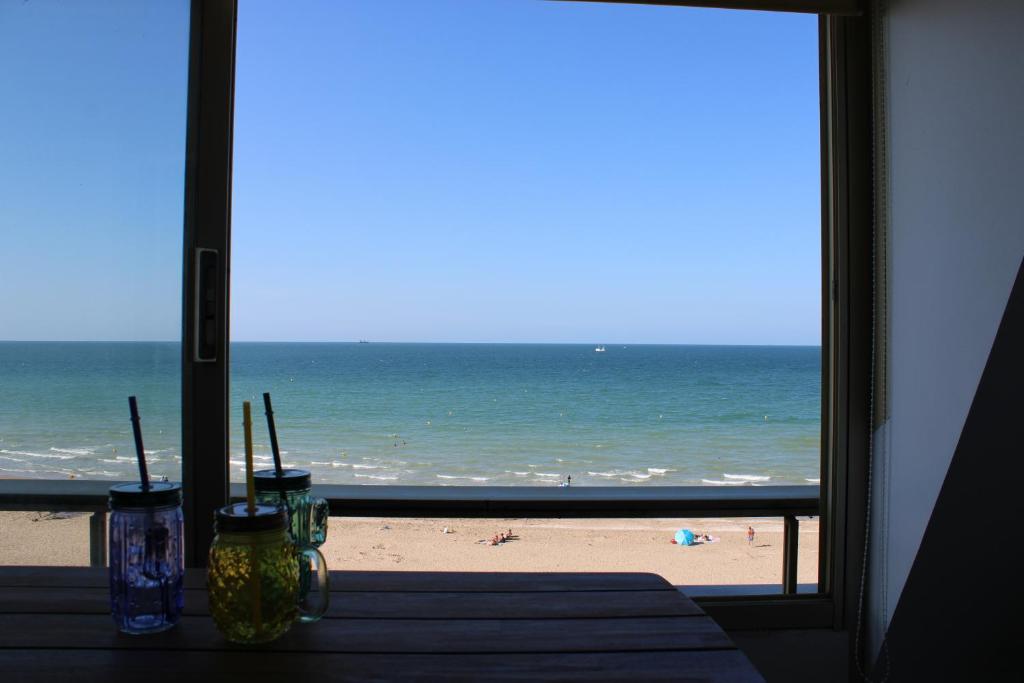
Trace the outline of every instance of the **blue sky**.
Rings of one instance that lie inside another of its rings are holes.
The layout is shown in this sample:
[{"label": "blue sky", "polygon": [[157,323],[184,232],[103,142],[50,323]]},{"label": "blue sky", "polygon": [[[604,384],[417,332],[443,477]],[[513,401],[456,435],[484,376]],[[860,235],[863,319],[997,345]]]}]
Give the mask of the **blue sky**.
[{"label": "blue sky", "polygon": [[[238,340],[488,341],[818,344],[820,331],[820,231],[816,17],[801,15],[511,0],[245,2],[240,3],[234,170],[232,334]],[[20,65],[0,72],[2,96],[18,95],[13,111],[0,112],[0,148],[16,162],[0,167],[0,231],[9,236],[3,290],[24,295],[0,299],[0,339],[174,339],[178,332],[187,3],[110,6],[111,16],[21,2],[0,6],[0,63]]]}]

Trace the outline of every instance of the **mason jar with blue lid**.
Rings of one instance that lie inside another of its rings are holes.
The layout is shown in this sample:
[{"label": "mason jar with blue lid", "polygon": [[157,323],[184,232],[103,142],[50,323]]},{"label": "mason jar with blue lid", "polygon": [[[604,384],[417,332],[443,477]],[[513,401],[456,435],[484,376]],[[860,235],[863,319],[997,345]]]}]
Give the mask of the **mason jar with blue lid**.
[{"label": "mason jar with blue lid", "polygon": [[157,632],[171,628],[179,621],[184,601],[184,585],[182,489],[180,484],[167,482],[152,482],[145,488],[139,483],[114,485],[109,492],[109,573],[111,613],[120,631],[133,634]]}]

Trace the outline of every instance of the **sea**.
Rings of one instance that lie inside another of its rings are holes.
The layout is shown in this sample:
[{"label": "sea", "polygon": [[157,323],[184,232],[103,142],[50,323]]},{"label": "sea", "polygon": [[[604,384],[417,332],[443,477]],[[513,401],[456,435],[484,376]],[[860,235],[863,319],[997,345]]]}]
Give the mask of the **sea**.
[{"label": "sea", "polygon": [[[729,346],[610,344],[237,343],[231,345],[231,479],[243,480],[242,401],[253,402],[255,459],[259,468],[272,463],[261,393],[271,391],[284,466],[310,469],[316,482],[349,484],[557,486],[571,479],[572,486],[770,485],[818,483],[820,465],[821,351],[817,346]],[[180,344],[169,342],[0,342],[0,477],[130,479],[137,474],[127,398],[137,395],[150,474],[174,480],[180,478]]]}]

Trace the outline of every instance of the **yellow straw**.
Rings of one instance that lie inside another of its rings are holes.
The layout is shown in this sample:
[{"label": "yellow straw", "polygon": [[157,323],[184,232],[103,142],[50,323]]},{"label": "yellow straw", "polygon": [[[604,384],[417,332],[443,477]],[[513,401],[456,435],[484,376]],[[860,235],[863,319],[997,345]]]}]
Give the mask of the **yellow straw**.
[{"label": "yellow straw", "polygon": [[254,624],[254,628],[257,633],[261,635],[263,629],[262,616],[262,607],[261,584],[260,561],[257,544],[253,544],[250,548],[250,557],[251,565],[250,584],[252,591],[252,615]]},{"label": "yellow straw", "polygon": [[251,403],[246,401],[243,404],[243,422],[245,451],[246,473],[246,487],[247,511],[251,515],[256,513],[254,476],[252,434],[251,409]]},{"label": "yellow straw", "polygon": [[[253,457],[251,407],[250,401],[243,401],[243,423],[246,469],[246,487],[247,511],[250,516],[256,513]],[[252,614],[255,630],[258,634],[262,633],[262,611],[261,580],[257,548],[254,544],[250,549],[250,560],[251,564],[250,585],[252,592]]]}]

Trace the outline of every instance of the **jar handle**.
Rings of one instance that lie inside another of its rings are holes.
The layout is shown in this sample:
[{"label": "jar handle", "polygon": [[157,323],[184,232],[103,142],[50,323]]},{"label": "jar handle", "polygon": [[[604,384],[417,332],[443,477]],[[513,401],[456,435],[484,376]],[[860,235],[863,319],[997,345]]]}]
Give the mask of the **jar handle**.
[{"label": "jar handle", "polygon": [[312,609],[307,608],[305,600],[301,598],[298,606],[301,622],[313,622],[319,620],[325,613],[329,605],[329,579],[326,561],[320,551],[314,547],[306,546],[298,549],[298,553],[303,560],[303,571],[308,566],[306,562],[312,565],[316,571],[319,600],[318,604]]},{"label": "jar handle", "polygon": [[319,547],[326,540],[328,521],[330,510],[329,504],[327,500],[323,498],[314,498],[311,507],[309,537],[311,544],[315,547]]}]

